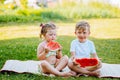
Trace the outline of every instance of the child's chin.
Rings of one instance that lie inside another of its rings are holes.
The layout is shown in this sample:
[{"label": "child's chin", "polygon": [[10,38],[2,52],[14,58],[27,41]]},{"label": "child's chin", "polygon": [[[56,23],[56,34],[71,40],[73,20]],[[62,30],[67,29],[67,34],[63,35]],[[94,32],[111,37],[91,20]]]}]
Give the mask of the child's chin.
[{"label": "child's chin", "polygon": [[82,43],[86,41],[87,40],[78,40]]},{"label": "child's chin", "polygon": [[48,41],[55,41],[55,39],[51,39]]}]

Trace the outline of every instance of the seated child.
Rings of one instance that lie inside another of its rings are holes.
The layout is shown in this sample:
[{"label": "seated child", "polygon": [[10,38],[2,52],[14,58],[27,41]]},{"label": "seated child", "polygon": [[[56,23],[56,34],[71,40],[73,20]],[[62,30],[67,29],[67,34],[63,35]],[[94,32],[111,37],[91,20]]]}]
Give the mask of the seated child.
[{"label": "seated child", "polygon": [[[77,73],[89,75],[94,76],[98,76],[100,75],[99,72],[100,74],[99,70],[101,67],[101,62],[98,57],[96,53],[95,47],[93,42],[90,40],[88,38],[90,34],[90,25],[87,23],[89,22],[83,21],[79,22],[76,24],[75,30],[75,34],[77,38],[78,39],[73,40],[71,43],[70,50],[71,54],[71,58],[68,64],[69,68]],[[99,64],[92,68],[81,67],[74,63],[74,59],[79,58],[92,58],[90,57],[95,58],[99,61]]]},{"label": "seated child", "polygon": [[60,44],[58,49],[53,51],[48,45],[49,43],[54,42],[55,42],[57,34],[56,36],[56,26],[52,23],[46,23],[48,24],[43,24],[45,25],[41,24],[42,29],[41,27],[40,37],[42,37],[45,39],[38,45],[37,52],[37,56],[40,61],[41,59],[41,63],[40,65],[43,73],[48,73],[53,74],[59,76],[66,76],[64,77],[68,76],[72,76],[75,74],[72,72],[59,72],[64,68],[65,68],[68,63],[68,57],[65,55],[66,56],[62,56],[62,53],[61,48]]}]

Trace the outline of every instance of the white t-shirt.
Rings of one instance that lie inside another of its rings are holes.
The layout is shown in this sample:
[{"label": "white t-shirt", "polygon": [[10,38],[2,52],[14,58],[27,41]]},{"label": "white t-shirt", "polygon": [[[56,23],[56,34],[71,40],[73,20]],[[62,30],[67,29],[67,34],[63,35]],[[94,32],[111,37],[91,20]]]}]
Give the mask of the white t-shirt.
[{"label": "white t-shirt", "polygon": [[87,40],[83,43],[80,43],[78,39],[76,39],[71,42],[70,52],[75,52],[75,57],[78,58],[90,58],[90,54],[96,53],[95,47],[93,42],[89,40]]}]

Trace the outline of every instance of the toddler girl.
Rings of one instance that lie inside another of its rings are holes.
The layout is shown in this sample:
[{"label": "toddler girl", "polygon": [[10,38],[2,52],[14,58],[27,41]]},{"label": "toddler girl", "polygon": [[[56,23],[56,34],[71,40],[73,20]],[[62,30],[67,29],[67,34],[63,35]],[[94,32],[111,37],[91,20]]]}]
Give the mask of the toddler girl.
[{"label": "toddler girl", "polygon": [[46,45],[51,41],[55,41],[56,39],[56,35],[57,37],[56,32],[56,26],[52,23],[49,23],[45,24],[41,24],[41,30],[40,35],[41,39],[43,36],[44,40],[38,45],[37,52],[37,56],[40,61],[41,59],[41,63],[40,65],[42,70],[40,70],[44,73],[49,73],[59,76],[71,76],[74,74],[70,72],[59,72],[64,68],[65,68],[68,63],[68,58],[65,54],[65,56],[62,56],[62,52],[61,49],[62,49],[61,47],[55,51],[53,51]]}]

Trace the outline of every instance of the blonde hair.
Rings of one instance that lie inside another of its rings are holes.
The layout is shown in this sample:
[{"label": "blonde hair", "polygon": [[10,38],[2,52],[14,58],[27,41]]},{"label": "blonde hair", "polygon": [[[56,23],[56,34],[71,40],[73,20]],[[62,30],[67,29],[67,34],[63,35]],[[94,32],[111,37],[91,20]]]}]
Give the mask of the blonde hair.
[{"label": "blonde hair", "polygon": [[75,27],[75,31],[78,30],[82,30],[83,31],[87,29],[87,27],[90,33],[90,27],[89,23],[85,21],[80,21],[82,22],[78,22]]},{"label": "blonde hair", "polygon": [[45,23],[47,24],[42,24],[40,25],[41,29],[40,34],[40,38],[42,38],[42,36],[45,36],[49,29],[50,30],[56,29],[56,26],[52,23]]}]

